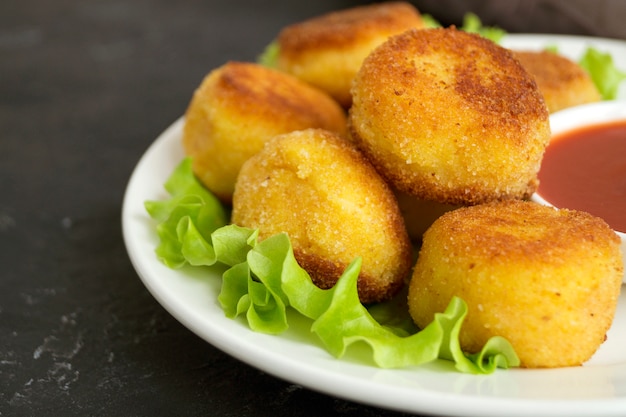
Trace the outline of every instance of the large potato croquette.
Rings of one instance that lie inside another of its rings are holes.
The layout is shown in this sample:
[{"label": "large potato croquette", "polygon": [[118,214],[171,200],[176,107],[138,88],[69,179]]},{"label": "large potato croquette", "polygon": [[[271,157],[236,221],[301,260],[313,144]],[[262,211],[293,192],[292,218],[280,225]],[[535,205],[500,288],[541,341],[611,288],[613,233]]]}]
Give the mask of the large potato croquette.
[{"label": "large potato croquette", "polygon": [[225,203],[230,203],[237,175],[242,164],[262,148],[265,141],[278,134],[309,128],[323,128],[346,135],[346,115],[343,109],[325,93],[287,74],[252,63],[229,62],[211,72],[196,90],[186,113],[183,137],[183,143],[186,154],[193,157],[193,170],[201,182]]},{"label": "large potato croquette", "polygon": [[534,80],[508,50],[482,37],[451,28],[411,30],[391,38],[372,52],[364,62],[353,84],[353,104],[350,110],[349,123],[351,136],[384,177],[399,191],[424,199],[448,204],[471,205],[495,200],[529,198],[538,185],[537,174],[545,148],[550,138],[549,115],[541,94]]},{"label": "large potato croquette", "polygon": [[311,276],[314,283],[321,288],[332,287],[348,265],[357,257],[362,257],[362,266],[357,285],[360,300],[365,303],[387,300],[404,285],[411,267],[411,247],[394,196],[386,184],[357,149],[336,135],[322,130],[310,129],[281,135],[268,142],[264,149],[244,164],[239,175],[233,199],[232,222],[243,227],[258,228],[261,239],[284,231],[289,235],[297,261]]},{"label": "large potato croquette", "polygon": [[411,28],[422,28],[424,24],[419,13],[411,4],[403,2],[389,2],[357,7],[333,12],[285,27],[278,35],[277,42],[279,49],[277,68],[292,74],[327,92],[346,108],[351,104],[350,88],[352,80],[360,67],[365,57],[377,46],[385,41],[389,36],[401,33]]},{"label": "large potato croquette", "polygon": [[443,215],[427,230],[409,287],[409,311],[417,325],[423,327],[432,321],[435,313],[443,311],[454,295],[466,301],[469,310],[460,332],[461,348],[469,352],[477,352],[490,337],[498,335],[510,340],[524,367],[555,367],[580,365],[591,357],[604,340],[613,320],[620,291],[623,268],[619,239],[604,221],[584,212],[563,209],[558,210],[531,202],[507,201],[461,208]]},{"label": "large potato croquette", "polygon": [[588,73],[578,64],[563,56],[547,51],[514,51],[515,56],[529,73],[534,76],[539,89],[542,93],[549,111],[553,112],[577,105],[600,101],[601,97],[599,92]]}]

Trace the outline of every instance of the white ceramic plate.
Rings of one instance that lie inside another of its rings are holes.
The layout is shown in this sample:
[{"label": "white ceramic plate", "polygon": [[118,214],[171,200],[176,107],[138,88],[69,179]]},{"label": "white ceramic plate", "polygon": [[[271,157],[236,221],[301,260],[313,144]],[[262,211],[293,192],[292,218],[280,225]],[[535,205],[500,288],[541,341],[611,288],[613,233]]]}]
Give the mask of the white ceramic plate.
[{"label": "white ceramic plate", "polygon": [[[141,159],[130,179],[125,195],[122,216],[124,238],[130,258],[144,284],[159,302],[184,325],[213,345],[236,358],[275,376],[330,395],[389,409],[413,413],[461,416],[605,416],[626,416],[626,295],[623,290],[614,323],[608,334],[608,339],[588,363],[580,367],[545,370],[498,370],[494,374],[480,376],[461,374],[442,361],[415,368],[395,370],[381,370],[360,359],[358,350],[344,359],[336,360],[327,353],[306,329],[304,320],[296,315],[290,318],[291,328],[279,336],[271,336],[252,332],[243,321],[227,319],[217,301],[221,278],[215,270],[194,268],[178,270],[168,269],[155,258],[154,250],[158,242],[154,224],[144,210],[144,201],[166,198],[163,183],[183,157],[180,141],[183,121],[179,119],[156,140]],[[577,58],[588,44],[610,52],[620,67],[626,70],[626,42],[577,37],[534,35],[509,35],[503,44],[510,47],[535,49],[557,44],[561,53]],[[626,97],[624,87],[620,96]]]}]

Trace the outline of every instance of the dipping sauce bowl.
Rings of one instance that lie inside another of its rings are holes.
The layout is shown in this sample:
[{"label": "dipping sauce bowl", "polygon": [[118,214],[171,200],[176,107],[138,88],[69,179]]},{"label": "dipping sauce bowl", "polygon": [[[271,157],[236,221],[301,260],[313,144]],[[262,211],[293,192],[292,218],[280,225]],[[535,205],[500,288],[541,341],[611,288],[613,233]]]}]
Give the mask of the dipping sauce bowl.
[{"label": "dipping sauce bowl", "polygon": [[[552,138],[545,154],[539,174],[540,185],[532,200],[541,204],[584,211],[588,212],[605,220],[616,232],[621,240],[622,253],[626,265],[626,100],[615,100],[582,105],[556,112],[550,116]],[[623,279],[626,283],[626,274]]]}]

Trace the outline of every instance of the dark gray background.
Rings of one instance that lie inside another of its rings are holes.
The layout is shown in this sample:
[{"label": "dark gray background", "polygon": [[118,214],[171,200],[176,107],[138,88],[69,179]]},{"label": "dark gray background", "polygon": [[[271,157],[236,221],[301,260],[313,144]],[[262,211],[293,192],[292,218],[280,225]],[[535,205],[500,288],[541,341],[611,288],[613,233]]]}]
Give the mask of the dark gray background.
[{"label": "dark gray background", "polygon": [[[334,9],[361,4],[350,0],[285,1],[115,0],[1,0],[0,5],[0,416],[394,416],[398,414],[337,399],[281,381],[228,357],[181,326],[148,294],[129,262],[121,237],[120,214],[123,192],[136,161],[159,133],[184,112],[194,88],[208,71],[230,59],[253,60],[283,25]],[[571,33],[626,37],[621,21],[626,1],[426,1],[415,1],[421,11],[430,13],[446,24],[458,23],[466,10],[474,10],[487,24],[496,24],[511,31]]]}]

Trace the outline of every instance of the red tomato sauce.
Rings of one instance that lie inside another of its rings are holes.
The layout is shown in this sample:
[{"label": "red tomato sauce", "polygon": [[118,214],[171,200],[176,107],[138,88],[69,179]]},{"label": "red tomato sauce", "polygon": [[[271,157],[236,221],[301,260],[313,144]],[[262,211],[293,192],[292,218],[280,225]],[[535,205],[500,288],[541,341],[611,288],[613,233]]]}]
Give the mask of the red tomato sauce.
[{"label": "red tomato sauce", "polygon": [[540,182],[538,192],[544,199],[559,208],[567,208],[585,211],[603,219],[615,230],[626,233],[626,120],[579,128],[554,136],[546,150],[539,174]]}]

